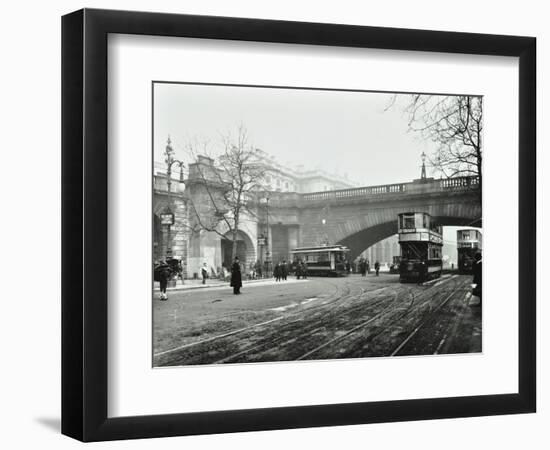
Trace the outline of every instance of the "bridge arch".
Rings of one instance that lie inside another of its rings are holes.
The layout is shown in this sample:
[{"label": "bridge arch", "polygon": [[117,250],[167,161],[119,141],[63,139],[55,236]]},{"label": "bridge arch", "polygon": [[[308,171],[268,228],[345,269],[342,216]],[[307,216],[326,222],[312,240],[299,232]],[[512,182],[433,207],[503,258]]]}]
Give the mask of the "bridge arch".
[{"label": "bridge arch", "polygon": [[[242,264],[247,268],[251,265],[250,264],[256,261],[256,254],[254,244],[250,236],[244,231],[239,229],[237,232],[237,256]],[[231,267],[232,261],[233,232],[229,231],[224,234],[224,237],[221,241],[222,264],[227,268]]]}]

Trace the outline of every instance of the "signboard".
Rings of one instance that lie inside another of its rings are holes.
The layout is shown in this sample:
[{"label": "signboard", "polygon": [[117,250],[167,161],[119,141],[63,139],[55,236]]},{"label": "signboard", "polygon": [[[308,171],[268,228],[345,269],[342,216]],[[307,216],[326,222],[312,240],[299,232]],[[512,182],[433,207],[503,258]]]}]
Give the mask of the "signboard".
[{"label": "signboard", "polygon": [[442,244],[443,241],[441,236],[434,234],[430,233],[429,236],[430,243],[431,242],[439,244]]},{"label": "signboard", "polygon": [[417,241],[421,242],[426,241],[432,242],[438,244],[442,244],[442,237],[437,234],[430,232],[417,232],[415,233],[407,233],[399,234],[399,241],[402,242],[413,241]]},{"label": "signboard", "polygon": [[428,237],[426,233],[407,233],[403,234],[399,234],[399,241],[427,241]]},{"label": "signboard", "polygon": [[266,238],[258,238],[257,243],[259,246],[263,246],[266,245]]},{"label": "signboard", "polygon": [[161,223],[161,225],[173,225],[174,223],[174,214],[172,213],[161,213],[160,217]]}]

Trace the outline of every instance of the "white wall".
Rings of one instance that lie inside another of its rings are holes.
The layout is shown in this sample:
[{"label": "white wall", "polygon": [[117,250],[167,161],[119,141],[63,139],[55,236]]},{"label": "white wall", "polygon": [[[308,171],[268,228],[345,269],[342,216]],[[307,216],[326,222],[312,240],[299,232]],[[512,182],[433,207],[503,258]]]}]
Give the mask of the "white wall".
[{"label": "white wall", "polygon": [[[548,140],[548,118],[543,115],[543,104],[550,109],[548,78],[550,59],[548,12],[541,1],[485,2],[466,0],[459,2],[424,1],[358,2],[280,1],[212,0],[207,2],[122,0],[77,2],[64,0],[55,2],[24,1],[4,3],[1,17],[2,79],[1,133],[2,151],[2,230],[3,278],[1,335],[3,371],[0,392],[2,432],[0,438],[4,448],[77,448],[79,444],[59,434],[60,400],[60,15],[84,6],[219,15],[362,24],[369,25],[538,36],[539,130],[539,150]],[[94,448],[180,448],[269,449],[309,447],[330,449],[359,447],[423,449],[518,448],[549,448],[550,394],[547,382],[541,382],[539,388],[539,414],[512,416],[253,433],[99,444]],[[547,349],[550,333],[548,325],[550,309],[547,302],[539,301],[539,380],[548,380],[550,357]],[[539,217],[548,224],[548,206],[543,212],[542,189],[548,194],[549,182],[540,176]],[[539,152],[539,176],[549,164],[548,153]],[[540,233],[539,256],[548,248],[548,238]],[[547,272],[550,264],[539,257],[539,274]],[[539,284],[539,298],[548,297],[548,288]],[[24,171],[30,183],[22,183],[18,177]],[[465,374],[474,382],[476,374]]]}]

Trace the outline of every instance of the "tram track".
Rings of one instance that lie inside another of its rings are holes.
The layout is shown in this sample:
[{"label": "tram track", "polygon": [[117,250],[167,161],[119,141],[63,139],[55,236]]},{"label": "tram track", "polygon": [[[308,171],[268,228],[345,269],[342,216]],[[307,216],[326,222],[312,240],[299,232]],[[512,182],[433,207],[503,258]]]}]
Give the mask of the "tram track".
[{"label": "tram track", "polygon": [[[255,359],[261,359],[261,355],[273,350],[282,351],[286,356],[283,360],[297,360],[304,359],[322,349],[345,338],[354,331],[365,326],[386,314],[393,312],[395,306],[398,302],[398,297],[403,294],[410,294],[410,290],[398,292],[394,289],[387,287],[374,291],[377,294],[375,299],[370,299],[368,305],[361,302],[364,295],[372,295],[373,291],[367,291],[362,290],[361,294],[355,300],[359,302],[352,310],[348,309],[335,317],[328,316],[324,316],[321,322],[317,321],[300,328],[300,334],[293,334],[289,340],[286,336],[278,337],[269,336],[259,344],[250,344],[244,349],[237,353],[216,361],[216,363],[239,362],[247,362],[248,360],[244,357],[251,354],[255,354]],[[363,313],[359,316],[369,315],[370,318],[349,330],[343,335],[333,338],[319,346],[318,345],[304,354],[300,354],[295,357],[289,357],[293,353],[291,348],[284,352],[285,346],[295,343],[301,346],[307,345],[305,341],[314,339],[317,332],[327,328],[327,322],[336,329],[340,329],[344,324],[335,324],[334,320],[356,316],[356,313]],[[393,296],[394,301],[389,305],[383,308],[382,312],[372,310]],[[381,293],[378,291],[386,291],[391,290],[391,294]],[[278,328],[275,333],[280,334],[282,330]],[[425,295],[426,290],[418,295]],[[307,319],[312,322],[312,317]]]},{"label": "tram track", "polygon": [[[411,297],[410,302],[395,302],[387,308],[374,316],[364,321],[348,330],[343,334],[322,344],[300,356],[299,360],[306,359],[316,354],[316,359],[323,359],[322,351],[326,349],[332,350],[327,358],[334,357],[334,350],[330,347],[336,344],[342,344],[343,341],[349,341],[347,345],[352,348],[348,352],[340,353],[340,357],[360,357],[365,355],[353,355],[353,345],[363,348],[365,344],[371,342],[385,332],[392,326],[405,317],[413,311],[413,307],[421,309],[433,301],[429,287],[414,296],[411,289],[407,292]],[[366,336],[360,332],[366,327],[385,317],[390,316],[394,313],[396,313],[395,317],[391,318],[389,323],[386,323],[380,330],[371,332]],[[423,301],[419,306],[418,301]]]},{"label": "tram track", "polygon": [[[348,282],[342,285],[326,280],[322,281],[332,287],[331,292],[322,302],[295,308],[275,318],[175,348],[155,355],[155,365],[210,364],[299,360],[310,359],[330,359],[335,357],[334,347],[345,342],[350,351],[340,352],[337,357],[355,357],[378,356],[364,353],[365,343],[371,343],[384,335],[415,309],[429,315],[435,314],[443,305],[439,303],[434,308],[430,305],[439,299],[434,299],[433,286],[416,286],[412,289],[406,285],[388,286],[372,291],[367,291],[361,287]],[[456,288],[457,280],[450,278],[442,283],[447,285],[445,290],[434,294],[439,298]],[[366,336],[364,330],[377,323],[381,324],[370,329]],[[319,344],[319,336],[328,337]],[[390,322],[382,322],[386,317]]]},{"label": "tram track", "polygon": [[[407,354],[406,350],[410,347],[414,340],[427,325],[433,322],[440,311],[447,305],[451,303],[457,298],[464,294],[464,289],[459,288],[467,284],[463,281],[462,283],[457,283],[458,285],[447,295],[444,298],[440,303],[423,318],[424,319],[411,330],[407,334],[395,348],[391,353],[390,356],[398,356]],[[437,354],[441,348],[442,345],[441,340],[435,352],[431,354]],[[447,333],[444,333],[443,342],[447,337]]]},{"label": "tram track", "polygon": [[[278,329],[274,331],[269,335],[263,337],[262,342],[254,345],[249,345],[239,353],[231,355],[215,362],[216,363],[239,362],[238,359],[255,352],[259,355],[267,351],[276,349],[280,350],[284,347],[300,341],[305,337],[310,337],[327,325],[322,325],[322,321],[318,321],[313,318],[309,317],[307,318],[300,318],[299,320],[285,324],[289,326],[287,330]],[[344,318],[364,307],[364,305],[358,304],[350,310],[343,311],[339,313],[335,317],[328,314],[323,316],[323,320],[336,320]],[[283,334],[288,331],[292,332],[297,330],[291,328],[290,326],[299,321],[303,321],[308,320],[312,322],[300,328],[300,334],[295,334],[289,339],[287,335],[275,336]],[[388,296],[379,295],[378,298],[370,300],[369,306],[374,307],[387,300]],[[363,292],[355,300],[360,302],[367,292]]]},{"label": "tram track", "polygon": [[[334,287],[330,296],[320,303],[287,313],[271,321],[277,323],[274,329],[271,323],[261,323],[186,345],[155,355],[156,362],[165,365],[176,365],[180,363],[190,364],[208,364],[230,362],[241,362],[239,358],[256,352],[263,353],[285,345],[289,341],[301,341],[318,328],[322,328],[327,322],[332,322],[339,317],[347,316],[354,311],[365,307],[361,303],[364,297],[370,295],[369,304],[372,307],[388,299],[388,286],[373,291],[366,291],[359,286],[339,285],[329,280],[322,280],[328,285]],[[351,310],[345,306],[351,302],[359,303]],[[297,336],[297,323],[309,322],[306,327],[300,325]],[[296,334],[291,340],[288,336],[289,332]],[[216,360],[209,355],[213,354],[219,356]],[[205,354],[209,354],[207,358],[200,357]],[[256,339],[251,344],[250,339]]]},{"label": "tram track", "polygon": [[[216,342],[238,334],[245,335],[250,332],[256,331],[257,328],[267,325],[272,322],[284,320],[288,321],[290,319],[292,323],[302,320],[298,317],[305,311],[314,313],[323,309],[323,313],[327,313],[338,308],[350,298],[351,294],[351,289],[349,285],[339,286],[329,282],[325,282],[329,285],[334,288],[331,293],[323,302],[288,312],[268,321],[258,323],[245,327],[224,333],[201,340],[189,343],[161,352],[154,354],[156,361],[160,358],[166,360],[168,355],[177,355],[173,359],[181,360],[181,355],[176,354],[183,352],[188,352],[198,353],[209,349],[201,348],[207,345],[214,345]],[[244,336],[242,340],[248,339],[250,336]],[[200,349],[194,352],[192,349],[196,347]],[[291,320],[297,316],[298,320]],[[163,361],[164,366],[167,361]],[[168,362],[170,365],[173,361]]]}]

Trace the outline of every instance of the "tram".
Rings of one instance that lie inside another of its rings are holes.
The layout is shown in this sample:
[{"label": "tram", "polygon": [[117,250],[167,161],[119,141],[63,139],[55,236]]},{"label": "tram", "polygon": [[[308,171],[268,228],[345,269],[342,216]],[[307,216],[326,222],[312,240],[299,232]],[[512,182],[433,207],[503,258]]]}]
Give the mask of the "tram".
[{"label": "tram", "polygon": [[423,282],[427,280],[440,277],[442,270],[442,251],[443,241],[441,231],[441,227],[437,225],[428,213],[414,212],[402,213],[398,215],[398,238],[401,250],[401,257],[399,266],[400,282]]},{"label": "tram", "polygon": [[457,231],[457,240],[458,268],[460,274],[471,274],[473,271],[473,264],[476,262],[474,258],[476,253],[482,253],[482,234],[479,230],[473,229],[462,229]]},{"label": "tram", "polygon": [[307,247],[296,248],[290,252],[293,260],[293,266],[300,261],[307,263],[308,276],[346,276],[349,274],[347,268],[347,254],[350,248],[340,245],[327,246]]}]

